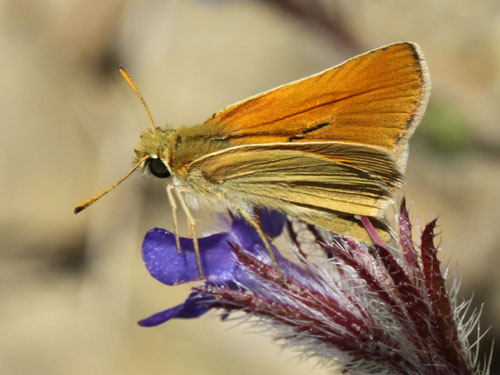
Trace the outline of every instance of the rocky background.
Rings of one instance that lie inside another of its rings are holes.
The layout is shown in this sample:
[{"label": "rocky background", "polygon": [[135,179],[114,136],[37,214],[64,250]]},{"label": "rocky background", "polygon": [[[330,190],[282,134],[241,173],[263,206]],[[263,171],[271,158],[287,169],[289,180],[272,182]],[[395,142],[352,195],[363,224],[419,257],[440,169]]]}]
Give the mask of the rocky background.
[{"label": "rocky background", "polygon": [[[489,350],[490,340],[500,332],[500,230],[500,100],[500,3],[496,0],[349,1],[289,0],[246,1],[182,0],[86,0],[58,1],[3,0],[0,4],[0,302],[0,374],[8,374],[278,374],[330,373],[311,360],[301,360],[293,350],[283,350],[267,336],[235,323],[221,323],[214,315],[191,321],[174,321],[154,329],[139,328],[135,321],[182,301],[188,288],[166,288],[150,277],[143,265],[139,251],[144,233],[155,225],[172,229],[170,210],[162,186],[135,175],[114,192],[87,211],[75,217],[71,211],[76,204],[113,183],[127,171],[139,133],[149,127],[143,107],[115,70],[120,63],[125,65],[145,97],[158,124],[174,126],[199,123],[215,111],[245,97],[325,69],[363,51],[400,40],[418,41],[426,55],[434,84],[428,111],[411,144],[406,193],[414,221],[424,223],[439,214],[442,232],[443,258],[462,278],[462,295],[468,299],[473,292],[476,307],[484,303],[481,328],[494,327],[482,345]],[[199,226],[214,230],[214,215],[204,214]],[[500,355],[496,353],[492,373],[499,372]]]}]

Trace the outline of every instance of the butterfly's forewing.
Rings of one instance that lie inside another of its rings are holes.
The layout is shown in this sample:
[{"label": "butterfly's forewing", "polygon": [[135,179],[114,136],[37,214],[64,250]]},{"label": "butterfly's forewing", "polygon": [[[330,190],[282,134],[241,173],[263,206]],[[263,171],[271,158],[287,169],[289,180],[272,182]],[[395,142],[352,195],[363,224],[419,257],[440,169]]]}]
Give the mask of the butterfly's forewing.
[{"label": "butterfly's forewing", "polygon": [[335,67],[314,75],[260,94],[230,106],[216,113],[204,123],[206,125],[219,127],[227,139],[234,144],[248,144],[286,142],[336,141],[357,143],[382,147],[392,155],[402,170],[405,166],[407,143],[425,108],[430,88],[430,82],[425,62],[418,45],[405,42],[386,46],[355,57]]},{"label": "butterfly's forewing", "polygon": [[388,203],[392,201],[395,190],[402,185],[402,175],[406,162],[408,140],[420,120],[428,100],[430,81],[425,61],[417,45],[404,42],[386,46],[361,55],[323,72],[260,94],[230,106],[216,113],[203,124],[202,128],[212,129],[218,142],[228,142],[229,148],[203,155],[188,165],[188,179],[200,186],[210,182],[229,201],[273,208],[339,234],[347,234],[362,240],[367,240],[366,232],[352,215],[361,215],[381,218]]},{"label": "butterfly's forewing", "polygon": [[332,216],[340,212],[370,216],[380,216],[387,203],[391,200],[392,191],[402,183],[402,177],[391,157],[384,149],[378,147],[332,142],[313,143],[282,143],[240,146],[234,147],[207,155],[194,161],[188,168],[191,181],[201,178],[224,193],[228,200],[242,201],[283,211],[293,216],[300,216],[301,208],[308,210],[316,210],[322,216]]}]

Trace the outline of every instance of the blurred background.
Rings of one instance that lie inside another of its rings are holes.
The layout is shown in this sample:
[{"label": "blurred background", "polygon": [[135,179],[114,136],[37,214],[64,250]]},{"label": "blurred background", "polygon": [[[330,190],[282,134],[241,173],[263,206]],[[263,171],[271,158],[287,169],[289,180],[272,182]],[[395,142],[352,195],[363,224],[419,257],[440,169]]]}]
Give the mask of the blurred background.
[{"label": "blurred background", "polygon": [[[158,125],[198,124],[218,109],[266,89],[315,73],[354,55],[393,42],[407,40],[419,43],[427,57],[433,83],[431,101],[423,122],[412,139],[406,191],[413,220],[421,226],[439,214],[442,233],[440,239],[450,265],[462,278],[462,295],[467,299],[473,294],[476,307],[484,303],[481,328],[494,327],[482,344],[487,351],[500,330],[500,196],[500,3],[496,0],[399,1],[232,0],[99,0],[1,0],[0,5],[0,127],[0,374],[9,374],[259,374],[329,374],[313,361],[301,360],[293,350],[281,349],[271,338],[234,323],[221,323],[214,315],[194,320],[174,321],[152,329],[137,327],[136,321],[185,300],[189,287],[166,288],[150,277],[141,261],[140,248],[144,233],[157,225],[172,229],[169,206],[162,185],[144,180],[138,173],[104,199],[76,217],[72,207],[116,181],[129,169],[133,150],[140,132],[150,127],[141,104],[117,72],[116,66],[124,64],[146,99]],[[492,374],[499,370],[500,354],[495,354]],[[213,227],[213,215],[199,225]]]}]

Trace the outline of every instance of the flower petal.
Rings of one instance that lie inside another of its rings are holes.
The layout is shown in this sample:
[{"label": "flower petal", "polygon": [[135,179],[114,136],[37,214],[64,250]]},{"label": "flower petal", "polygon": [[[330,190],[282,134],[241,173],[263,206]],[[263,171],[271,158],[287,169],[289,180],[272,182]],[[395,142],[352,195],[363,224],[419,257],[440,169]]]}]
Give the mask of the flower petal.
[{"label": "flower petal", "polygon": [[[255,248],[257,244],[263,245],[260,237],[251,224],[250,224],[244,219],[240,217],[236,217],[233,222],[232,229],[233,234],[238,238],[242,248],[250,251]],[[283,229],[285,220],[285,215],[277,211],[273,211],[265,209],[260,210],[260,223],[264,232],[271,237],[274,238],[280,235]]]},{"label": "flower petal", "polygon": [[150,327],[155,326],[163,323],[171,319],[178,318],[186,318],[184,319],[196,318],[206,313],[210,309],[212,304],[216,301],[214,297],[208,296],[202,296],[197,292],[192,292],[184,303],[160,312],[138,322],[139,326]]},{"label": "flower petal", "polygon": [[[147,233],[143,242],[142,249],[143,259],[148,270],[152,276],[161,282],[168,285],[175,285],[187,282],[199,280],[196,258],[192,239],[180,238],[181,254],[178,254],[174,234],[160,228],[154,228]],[[226,233],[221,233],[199,239],[200,255],[204,278],[209,279],[230,279],[232,271],[236,264],[236,259],[228,242],[236,240]]]},{"label": "flower petal", "polygon": [[273,238],[278,237],[281,233],[283,229],[285,221],[286,215],[278,211],[263,209],[261,213],[261,223],[263,231]]}]

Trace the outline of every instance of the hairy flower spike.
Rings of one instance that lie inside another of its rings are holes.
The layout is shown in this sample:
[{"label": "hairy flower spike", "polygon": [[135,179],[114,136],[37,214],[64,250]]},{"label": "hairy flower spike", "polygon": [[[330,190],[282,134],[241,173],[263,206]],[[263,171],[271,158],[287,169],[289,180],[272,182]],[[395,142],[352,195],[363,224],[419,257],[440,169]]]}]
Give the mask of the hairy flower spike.
[{"label": "hairy flower spike", "polygon": [[[196,286],[183,304],[165,310],[139,322],[142,326],[154,326],[175,318],[197,318],[212,309],[224,310],[223,318],[236,311],[248,313],[254,323],[269,325],[285,345],[301,347],[304,353],[342,367],[343,373],[354,374],[446,375],[450,374],[471,375],[488,374],[487,365],[481,370],[467,338],[477,320],[477,313],[466,322],[464,315],[469,303],[462,304],[456,309],[456,286],[451,294],[447,292],[434,241],[435,220],[426,226],[421,236],[420,247],[416,248],[412,240],[409,216],[403,200],[398,217],[399,241],[396,247],[376,241],[376,245],[370,246],[346,237],[326,235],[311,225],[301,225],[300,233],[280,213],[261,211],[262,227],[270,238],[278,237],[286,224],[292,249],[299,262],[295,263],[284,257],[273,247],[280,271],[276,270],[260,238],[252,227],[240,219],[234,219],[231,230],[200,239],[201,259],[206,281]],[[192,241],[181,238],[182,253],[178,255],[174,235],[161,229],[153,229],[146,235],[143,245],[143,258],[151,275],[169,286],[196,280],[198,276]],[[376,233],[368,218],[363,218],[368,233]],[[304,240],[305,235],[315,240],[315,247]]]}]

